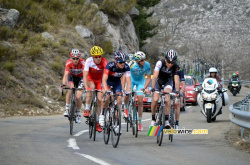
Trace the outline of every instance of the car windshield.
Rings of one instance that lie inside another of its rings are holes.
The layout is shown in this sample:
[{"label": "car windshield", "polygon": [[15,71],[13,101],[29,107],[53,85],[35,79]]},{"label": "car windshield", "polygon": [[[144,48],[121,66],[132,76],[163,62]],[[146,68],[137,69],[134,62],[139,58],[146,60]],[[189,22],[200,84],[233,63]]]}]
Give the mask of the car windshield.
[{"label": "car windshield", "polygon": [[193,82],[191,78],[186,78],[185,80],[185,84],[188,85],[193,85]]}]

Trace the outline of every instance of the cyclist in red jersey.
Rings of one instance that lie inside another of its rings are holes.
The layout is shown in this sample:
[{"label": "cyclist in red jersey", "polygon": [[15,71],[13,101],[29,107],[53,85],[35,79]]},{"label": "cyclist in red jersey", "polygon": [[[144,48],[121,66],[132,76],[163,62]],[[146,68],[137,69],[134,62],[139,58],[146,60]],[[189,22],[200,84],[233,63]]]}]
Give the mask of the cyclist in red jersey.
[{"label": "cyclist in red jersey", "polygon": [[101,111],[101,107],[102,103],[103,93],[101,92],[102,86],[101,87],[102,80],[102,76],[105,68],[108,62],[103,56],[102,58],[103,53],[103,49],[102,48],[98,46],[95,46],[91,48],[90,53],[92,57],[89,57],[86,61],[84,69],[84,83],[87,91],[86,100],[85,110],[83,115],[87,118],[88,116],[89,118],[89,112],[92,96],[92,92],[87,92],[96,89],[101,91],[99,92],[97,94],[97,102],[99,119],[99,123],[97,123],[96,130],[101,133],[102,129],[100,125],[100,124],[104,123],[104,117],[102,114],[100,117]]},{"label": "cyclist in red jersey", "polygon": [[[85,60],[81,58],[81,54],[79,50],[77,49],[72,49],[70,53],[70,59],[67,60],[66,64],[63,79],[62,81],[63,85],[61,86],[67,86],[71,88],[75,87],[80,88],[84,87],[83,86],[83,73],[85,62]],[[82,95],[82,91],[77,91],[76,96],[77,114],[76,122],[80,124],[81,122],[81,111],[80,113],[82,103],[81,100]],[[72,92],[73,91],[69,90],[66,95],[66,109],[63,116],[68,117],[68,113],[70,105],[70,100]]]}]

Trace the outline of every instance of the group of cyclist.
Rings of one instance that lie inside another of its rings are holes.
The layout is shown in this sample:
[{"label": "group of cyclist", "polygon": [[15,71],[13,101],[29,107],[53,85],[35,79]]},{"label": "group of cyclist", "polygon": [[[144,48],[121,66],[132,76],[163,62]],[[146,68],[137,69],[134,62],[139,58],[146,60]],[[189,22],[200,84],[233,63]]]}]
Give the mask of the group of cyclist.
[{"label": "group of cyclist", "polygon": [[[151,68],[150,63],[146,61],[146,55],[141,51],[128,55],[122,51],[116,51],[114,54],[114,61],[108,62],[103,56],[103,49],[98,46],[93,46],[90,51],[91,56],[85,60],[81,58],[81,52],[77,49],[72,49],[70,53],[70,59],[68,59],[65,66],[65,70],[62,83],[63,83],[62,87],[68,86],[69,88],[76,87],[80,88],[84,86],[86,90],[86,100],[85,109],[83,115],[85,118],[89,118],[90,106],[92,99],[92,91],[97,90],[97,100],[99,120],[96,127],[97,132],[101,132],[104,124],[104,117],[105,109],[109,101],[103,102],[104,93],[110,92],[111,85],[114,93],[118,94],[117,103],[121,110],[122,97],[124,97],[125,106],[124,111],[124,117],[127,118],[129,114],[128,109],[128,95],[135,87],[137,92],[138,112],[139,116],[138,121],[138,130],[142,132],[143,128],[141,123],[143,111],[143,95],[151,80]],[[175,92],[178,97],[180,92],[184,93],[185,81],[183,72],[177,62],[177,52],[174,50],[168,50],[165,55],[165,59],[159,60],[156,64],[153,75],[151,92],[153,96],[151,107],[152,119],[150,126],[154,126],[156,118],[155,114],[159,98],[159,93],[163,88],[164,92]],[[83,91],[77,91],[76,96],[76,103],[77,107],[76,118],[76,123],[81,123],[81,111],[80,113],[82,102],[81,100]],[[165,129],[170,127],[168,119],[169,119],[170,103],[170,96],[166,95],[165,124]],[[71,91],[68,91],[66,98],[66,108],[64,114],[66,118],[69,112]],[[176,127],[178,130],[180,109],[179,101],[175,101],[176,117]],[[180,81],[182,84],[182,89],[180,89]],[[145,76],[149,77],[145,82]],[[115,130],[119,130],[119,124]],[[127,61],[129,58],[129,64]]]}]

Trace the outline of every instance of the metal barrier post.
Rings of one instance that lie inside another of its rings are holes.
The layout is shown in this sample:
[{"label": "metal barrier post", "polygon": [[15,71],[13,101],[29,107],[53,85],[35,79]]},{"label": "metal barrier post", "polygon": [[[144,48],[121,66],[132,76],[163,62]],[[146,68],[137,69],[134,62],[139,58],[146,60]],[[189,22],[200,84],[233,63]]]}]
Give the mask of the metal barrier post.
[{"label": "metal barrier post", "polygon": [[242,127],[241,128],[241,138],[243,138],[244,132],[245,129]]}]

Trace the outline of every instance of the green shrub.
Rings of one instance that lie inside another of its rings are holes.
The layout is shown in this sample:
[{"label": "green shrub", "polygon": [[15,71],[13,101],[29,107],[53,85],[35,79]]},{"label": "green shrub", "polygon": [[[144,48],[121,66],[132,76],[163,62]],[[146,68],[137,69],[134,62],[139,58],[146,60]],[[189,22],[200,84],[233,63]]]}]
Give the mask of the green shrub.
[{"label": "green shrub", "polygon": [[9,28],[11,27],[6,26],[2,26],[1,28],[0,26],[0,40],[8,40],[8,39],[13,37],[13,31]]},{"label": "green shrub", "polygon": [[101,7],[100,7],[103,12],[109,15],[117,17],[123,17],[134,5],[135,7],[136,1],[137,0],[125,0],[127,1],[121,0],[105,0],[101,5]]},{"label": "green shrub", "polygon": [[7,62],[3,64],[3,68],[4,70],[8,70],[9,72],[13,72],[15,67],[15,63],[10,61],[7,61]]},{"label": "green shrub", "polygon": [[113,50],[114,52],[113,47],[113,46],[111,41],[105,41],[100,43],[100,47],[102,47],[104,51],[105,56],[106,55],[111,54],[113,54]]},{"label": "green shrub", "polygon": [[34,61],[36,59],[41,57],[42,55],[42,50],[41,46],[36,46],[38,47],[33,46],[33,48],[32,46],[28,52],[28,54],[32,61]]}]

